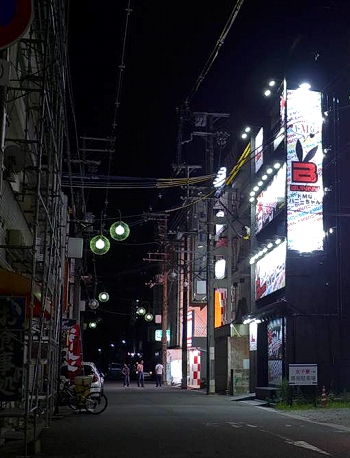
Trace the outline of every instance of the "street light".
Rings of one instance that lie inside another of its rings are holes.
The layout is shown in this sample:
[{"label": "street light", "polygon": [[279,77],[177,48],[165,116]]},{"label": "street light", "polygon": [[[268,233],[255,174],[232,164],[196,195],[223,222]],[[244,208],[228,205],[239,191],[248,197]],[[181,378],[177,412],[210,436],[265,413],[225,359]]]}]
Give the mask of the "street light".
[{"label": "street light", "polygon": [[99,299],[99,301],[103,302],[107,302],[109,299],[109,294],[106,292],[101,292],[98,297]]},{"label": "street light", "polygon": [[130,229],[128,225],[124,222],[120,221],[113,223],[110,228],[110,234],[113,239],[117,241],[123,241],[128,237],[130,233]]},{"label": "street light", "polygon": [[90,242],[90,248],[93,253],[97,255],[103,255],[105,254],[109,251],[110,247],[110,242],[107,237],[106,237],[101,234],[99,234],[91,239]]},{"label": "street light", "polygon": [[94,310],[98,308],[99,306],[99,301],[96,299],[94,298],[89,300],[88,305],[90,308]]},{"label": "street light", "polygon": [[152,313],[146,313],[144,317],[145,321],[147,322],[151,322],[153,319],[154,318]]}]

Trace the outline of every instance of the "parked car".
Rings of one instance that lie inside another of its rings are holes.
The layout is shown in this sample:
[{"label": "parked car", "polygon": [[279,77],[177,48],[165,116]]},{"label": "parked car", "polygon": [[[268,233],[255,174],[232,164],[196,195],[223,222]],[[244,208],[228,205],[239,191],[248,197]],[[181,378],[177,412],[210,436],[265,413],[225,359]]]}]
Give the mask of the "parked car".
[{"label": "parked car", "polygon": [[[92,380],[91,387],[91,392],[103,392],[104,388],[104,374],[98,370],[97,366],[92,362],[83,362],[82,367],[82,375],[87,376],[91,376]],[[67,380],[69,379],[68,374],[68,368],[67,363],[61,367],[61,379],[63,378]]]},{"label": "parked car", "polygon": [[113,379],[121,379],[122,377],[122,364],[120,363],[113,362],[109,364],[108,369],[108,378]]}]

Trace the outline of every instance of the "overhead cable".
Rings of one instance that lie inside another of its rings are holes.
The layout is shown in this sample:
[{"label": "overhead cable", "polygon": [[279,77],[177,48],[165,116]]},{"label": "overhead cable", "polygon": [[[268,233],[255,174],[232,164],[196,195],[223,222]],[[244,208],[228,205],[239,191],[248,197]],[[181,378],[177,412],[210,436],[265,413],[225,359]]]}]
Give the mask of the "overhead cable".
[{"label": "overhead cable", "polygon": [[228,20],[225,25],[220,37],[217,41],[214,48],[201,72],[197,80],[187,98],[185,102],[188,105],[197,91],[210,70],[214,62],[217,57],[222,46],[245,0],[238,0],[235,5],[232,11]]}]

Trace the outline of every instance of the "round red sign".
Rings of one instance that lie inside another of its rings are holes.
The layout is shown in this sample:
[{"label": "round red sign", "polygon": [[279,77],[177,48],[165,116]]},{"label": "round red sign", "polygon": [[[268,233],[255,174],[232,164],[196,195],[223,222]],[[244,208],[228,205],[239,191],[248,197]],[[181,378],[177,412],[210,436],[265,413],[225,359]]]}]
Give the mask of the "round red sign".
[{"label": "round red sign", "polygon": [[33,11],[32,4],[32,0],[8,0],[0,2],[0,49],[4,49],[14,43],[21,38],[28,28],[31,22]]}]

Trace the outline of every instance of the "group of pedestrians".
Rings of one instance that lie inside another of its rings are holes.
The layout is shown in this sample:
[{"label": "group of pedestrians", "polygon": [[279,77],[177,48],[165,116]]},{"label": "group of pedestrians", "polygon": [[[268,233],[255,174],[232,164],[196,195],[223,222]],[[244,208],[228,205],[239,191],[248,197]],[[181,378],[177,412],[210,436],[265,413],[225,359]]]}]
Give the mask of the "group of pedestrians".
[{"label": "group of pedestrians", "polygon": [[[138,387],[144,387],[144,363],[142,359],[141,361],[136,364],[136,368],[137,382]],[[156,387],[161,387],[162,383],[164,367],[161,363],[157,363],[155,367],[155,375]],[[124,387],[130,387],[130,367],[125,363],[122,368],[123,382]]]}]

